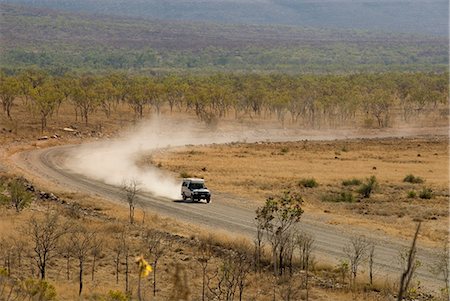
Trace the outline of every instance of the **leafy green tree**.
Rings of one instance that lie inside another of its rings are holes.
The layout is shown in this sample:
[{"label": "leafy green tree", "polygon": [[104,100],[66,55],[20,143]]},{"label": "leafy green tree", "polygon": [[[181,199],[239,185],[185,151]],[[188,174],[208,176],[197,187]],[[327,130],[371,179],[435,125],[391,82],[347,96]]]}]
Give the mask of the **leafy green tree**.
[{"label": "leafy green tree", "polygon": [[368,100],[369,111],[376,119],[380,128],[383,128],[389,126],[390,116],[390,111],[394,103],[394,97],[391,92],[383,88],[378,88],[368,95]]},{"label": "leafy green tree", "polygon": [[30,192],[27,191],[25,186],[24,185],[24,181],[21,179],[13,179],[8,185],[8,190],[9,194],[10,202],[17,212],[19,212],[25,208],[29,206],[32,200],[33,196]]},{"label": "leafy green tree", "polygon": [[0,98],[2,105],[4,111],[9,119],[12,119],[11,114],[11,109],[15,100],[21,93],[20,84],[16,77],[9,77],[0,75]]},{"label": "leafy green tree", "polygon": [[169,105],[172,114],[174,106],[178,105],[179,109],[182,106],[188,86],[182,79],[176,76],[173,75],[163,78],[164,90],[166,94],[167,101]]},{"label": "leafy green tree", "polygon": [[97,89],[97,81],[95,77],[89,76],[84,76],[74,83],[73,98],[75,106],[80,110],[81,116],[87,126],[89,119],[89,115],[95,111],[99,104],[99,97]]},{"label": "leafy green tree", "polygon": [[303,201],[300,195],[288,191],[278,198],[268,198],[264,206],[257,209],[256,212],[256,219],[261,228],[266,231],[267,237],[271,244],[272,248],[273,263],[274,275],[282,275],[284,268],[284,251],[289,239],[292,237],[291,230],[300,220],[303,210],[301,207]]},{"label": "leafy green tree", "polygon": [[30,90],[30,94],[32,101],[32,105],[35,110],[39,112],[41,119],[41,131],[43,132],[47,125],[47,121],[49,117],[53,114],[58,105],[62,100],[64,96],[57,88],[54,82],[50,80],[46,80],[43,84],[35,87]]},{"label": "leafy green tree", "polygon": [[132,108],[134,112],[136,118],[142,119],[145,106],[150,104],[151,95],[149,90],[151,83],[149,78],[143,77],[137,77],[132,79],[128,87],[127,94],[127,101],[128,105]]}]

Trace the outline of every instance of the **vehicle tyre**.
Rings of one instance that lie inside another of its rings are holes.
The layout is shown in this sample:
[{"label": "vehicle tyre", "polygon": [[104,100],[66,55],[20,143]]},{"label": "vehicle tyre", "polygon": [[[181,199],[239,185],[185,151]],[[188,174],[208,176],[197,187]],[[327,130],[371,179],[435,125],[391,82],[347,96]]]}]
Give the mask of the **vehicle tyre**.
[{"label": "vehicle tyre", "polygon": [[206,201],[208,203],[210,203],[211,199],[210,201],[210,198],[207,198]]},{"label": "vehicle tyre", "polygon": [[182,197],[183,201],[187,201],[185,200],[187,199],[185,194],[183,192]]}]

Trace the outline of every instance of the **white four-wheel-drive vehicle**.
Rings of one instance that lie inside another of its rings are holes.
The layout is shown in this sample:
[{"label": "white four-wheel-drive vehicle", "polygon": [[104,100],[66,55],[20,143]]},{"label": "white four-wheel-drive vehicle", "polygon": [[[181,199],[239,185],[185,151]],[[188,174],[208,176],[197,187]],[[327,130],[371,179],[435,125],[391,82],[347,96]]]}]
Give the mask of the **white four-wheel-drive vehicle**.
[{"label": "white four-wheel-drive vehicle", "polygon": [[205,185],[205,181],[203,179],[193,178],[184,178],[182,184],[181,193],[183,200],[189,199],[192,201],[199,201],[203,199],[208,203],[210,203],[211,199],[211,194],[210,192]]}]

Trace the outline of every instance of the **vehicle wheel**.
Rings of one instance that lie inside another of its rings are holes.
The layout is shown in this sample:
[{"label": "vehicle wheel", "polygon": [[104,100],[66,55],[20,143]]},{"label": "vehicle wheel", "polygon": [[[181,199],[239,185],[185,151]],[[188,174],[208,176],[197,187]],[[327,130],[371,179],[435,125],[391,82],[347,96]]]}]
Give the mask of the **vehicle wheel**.
[{"label": "vehicle wheel", "polygon": [[183,192],[182,197],[183,201],[187,201],[185,200],[187,199],[185,194]]},{"label": "vehicle wheel", "polygon": [[207,204],[208,203],[212,202],[211,201],[210,198],[206,199]]}]

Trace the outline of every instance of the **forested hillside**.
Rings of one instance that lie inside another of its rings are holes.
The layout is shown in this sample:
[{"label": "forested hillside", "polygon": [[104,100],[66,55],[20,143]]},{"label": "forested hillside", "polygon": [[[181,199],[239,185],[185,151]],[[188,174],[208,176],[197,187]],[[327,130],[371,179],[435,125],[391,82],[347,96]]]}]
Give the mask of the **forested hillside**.
[{"label": "forested hillside", "polygon": [[165,20],[206,21],[233,24],[278,24],[325,28],[345,28],[391,32],[417,33],[438,35],[446,37],[448,33],[448,1],[442,0],[299,0],[227,0],[223,1],[207,0],[98,0],[94,1],[84,0],[1,0],[0,2],[30,4],[35,6],[81,12]]},{"label": "forested hillside", "polygon": [[301,73],[330,73],[404,71],[446,71],[448,64],[448,39],[443,37],[431,37],[407,34],[387,34],[350,30],[301,28],[288,26],[222,25],[208,23],[153,21],[131,18],[69,13],[4,4],[0,4],[1,11],[0,26],[0,66],[9,72],[34,66],[59,74],[72,70],[83,72],[90,71],[124,70],[143,73],[188,72],[213,72],[222,71],[247,72],[251,71]]}]

